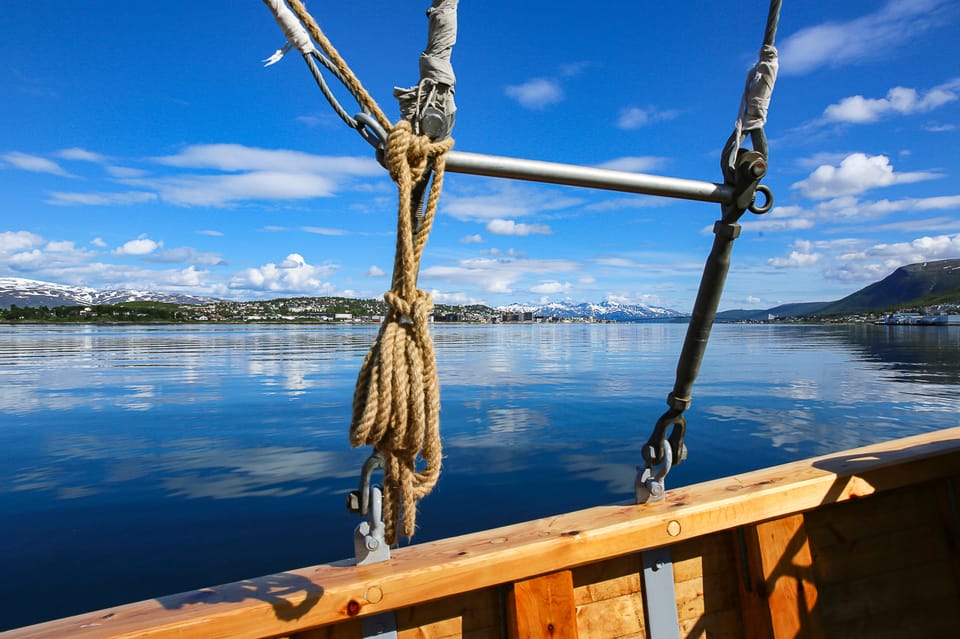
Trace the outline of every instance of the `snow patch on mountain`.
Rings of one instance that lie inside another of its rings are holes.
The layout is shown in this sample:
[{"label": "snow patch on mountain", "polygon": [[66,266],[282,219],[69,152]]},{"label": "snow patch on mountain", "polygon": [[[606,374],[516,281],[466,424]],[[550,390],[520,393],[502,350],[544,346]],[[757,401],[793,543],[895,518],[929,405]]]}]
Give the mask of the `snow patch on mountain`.
[{"label": "snow patch on mountain", "polygon": [[629,321],[637,321],[657,319],[668,319],[686,317],[687,315],[670,309],[640,304],[623,304],[606,300],[600,303],[585,303],[555,302],[539,305],[521,304],[517,303],[497,307],[498,311],[505,313],[531,313],[535,316],[568,319],[583,319],[592,318],[598,320]]},{"label": "snow patch on mountain", "polygon": [[66,285],[22,278],[5,277],[0,279],[0,306],[7,307],[14,305],[25,307],[83,305],[113,304],[140,301],[148,301],[183,304],[202,304],[214,301],[214,299],[190,295],[159,292],[117,289],[109,290],[100,290],[87,287]]}]

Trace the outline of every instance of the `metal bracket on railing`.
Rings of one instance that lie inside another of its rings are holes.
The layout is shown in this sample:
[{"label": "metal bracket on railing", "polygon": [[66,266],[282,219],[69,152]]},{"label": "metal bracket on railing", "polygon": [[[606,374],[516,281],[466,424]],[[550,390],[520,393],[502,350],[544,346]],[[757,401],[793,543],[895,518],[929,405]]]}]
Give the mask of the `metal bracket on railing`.
[{"label": "metal bracket on railing", "polygon": [[359,489],[349,493],[347,500],[347,510],[366,518],[354,530],[354,542],[356,565],[362,565],[390,560],[390,549],[385,540],[385,528],[382,518],[382,492],[379,486],[372,485],[373,471],[384,468],[384,460],[378,451],[374,451],[362,467]]},{"label": "metal bracket on railing", "polygon": [[665,478],[672,466],[673,456],[670,445],[664,446],[662,461],[659,466],[653,465],[649,460],[644,468],[638,467],[638,473],[635,483],[636,504],[641,504],[663,500],[665,496]]},{"label": "metal bracket on railing", "polygon": [[372,486],[369,492],[369,508],[365,520],[358,525],[354,532],[354,542],[356,565],[363,565],[385,561],[390,559],[390,548],[385,539],[385,528],[382,518],[382,494],[379,486]]}]

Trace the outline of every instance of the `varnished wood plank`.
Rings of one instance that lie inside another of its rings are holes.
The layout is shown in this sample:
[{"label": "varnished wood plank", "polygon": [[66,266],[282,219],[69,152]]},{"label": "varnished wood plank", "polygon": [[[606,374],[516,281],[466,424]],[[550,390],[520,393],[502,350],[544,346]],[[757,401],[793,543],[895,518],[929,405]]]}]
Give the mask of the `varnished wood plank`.
[{"label": "varnished wood plank", "polygon": [[636,554],[577,567],[572,570],[574,587],[575,605],[580,606],[629,594],[641,592],[641,578],[642,567],[641,556]]},{"label": "varnished wood plank", "polygon": [[577,625],[581,639],[611,639],[629,637],[637,635],[644,636],[645,629],[642,596],[637,592],[582,605],[577,607]]},{"label": "varnished wood plank", "polygon": [[850,639],[862,637],[872,639],[942,639],[956,637],[960,621],[960,610],[957,606],[956,599],[948,595],[935,598],[925,601],[914,601],[909,607],[879,610],[871,614],[829,624],[827,628],[829,639]]},{"label": "varnished wood plank", "polygon": [[[328,564],[90,613],[6,633],[5,639],[61,637],[100,638],[254,639],[280,636],[447,596],[637,552],[767,519],[776,518],[906,485],[954,476],[960,465],[960,427],[834,454],[669,491],[664,501],[639,506],[625,505],[599,507],[397,550],[390,562],[362,567]],[[365,595],[373,588],[383,595],[369,600]]]},{"label": "varnished wood plank", "polygon": [[736,609],[738,605],[738,595],[736,579],[736,575],[732,574],[722,576],[714,574],[703,578],[692,579],[677,583],[675,589],[678,611],[678,617],[682,620],[695,618],[710,613]]},{"label": "varnished wood plank", "polygon": [[569,570],[558,572],[514,583],[508,602],[508,628],[510,639],[578,639],[578,632],[574,600],[572,574]]},{"label": "varnished wood plank", "polygon": [[675,579],[678,583],[690,579],[721,573],[728,573],[734,569],[734,553],[728,536],[724,534],[714,534],[684,541],[672,546],[673,566]]},{"label": "varnished wood plank", "polygon": [[780,639],[821,638],[823,633],[818,605],[818,595],[811,553],[804,526],[803,515],[794,515],[761,523],[752,527],[757,540],[774,637]]},{"label": "varnished wood plank", "polygon": [[687,639],[719,639],[740,638],[745,637],[738,612],[734,610],[724,610],[706,614],[698,618],[681,620],[679,624],[682,638]]},{"label": "varnished wood plank", "polygon": [[[928,485],[914,485],[895,489],[888,492],[872,496],[868,499],[858,499],[827,506],[807,514],[806,525],[809,540],[812,546],[825,549],[834,544],[844,545],[871,536],[884,536],[897,529],[910,529],[929,524],[929,520],[938,510],[936,496]],[[903,517],[903,513],[909,513],[910,517]]]},{"label": "varnished wood plank", "polygon": [[498,591],[492,588],[467,593],[421,604],[397,611],[396,616],[398,639],[441,639],[447,637],[457,637],[480,633],[488,637],[498,637],[500,633],[500,599]]},{"label": "varnished wood plank", "polygon": [[905,619],[917,619],[916,610],[925,603],[935,599],[947,598],[955,602],[949,610],[944,610],[939,614],[950,615],[960,624],[960,594],[951,565],[939,561],[922,564],[907,564],[898,570],[859,578],[854,575],[846,582],[821,587],[821,612],[826,625],[866,618],[876,615],[897,612]]}]

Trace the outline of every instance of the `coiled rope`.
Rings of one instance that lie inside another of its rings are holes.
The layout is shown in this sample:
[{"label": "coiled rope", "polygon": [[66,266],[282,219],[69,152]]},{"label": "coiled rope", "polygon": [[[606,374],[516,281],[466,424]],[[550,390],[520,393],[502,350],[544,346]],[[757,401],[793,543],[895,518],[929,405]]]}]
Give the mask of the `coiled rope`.
[{"label": "coiled rope", "polygon": [[[383,511],[386,543],[396,544],[398,530],[406,537],[413,536],[416,520],[416,502],[431,491],[439,476],[442,458],[439,424],[440,398],[436,363],[428,322],[433,309],[433,300],[427,292],[416,288],[422,254],[430,232],[442,189],[446,153],[454,145],[451,138],[435,141],[424,135],[415,135],[410,122],[403,120],[392,126],[380,108],[323,33],[300,0],[285,0],[338,71],[339,76],[364,109],[389,131],[383,160],[398,188],[398,215],[396,248],[391,289],[383,296],[389,307],[376,339],[360,369],[354,394],[350,439],[351,446],[372,445],[384,458]],[[421,193],[430,181],[424,212],[420,215],[421,202],[414,192]]]}]

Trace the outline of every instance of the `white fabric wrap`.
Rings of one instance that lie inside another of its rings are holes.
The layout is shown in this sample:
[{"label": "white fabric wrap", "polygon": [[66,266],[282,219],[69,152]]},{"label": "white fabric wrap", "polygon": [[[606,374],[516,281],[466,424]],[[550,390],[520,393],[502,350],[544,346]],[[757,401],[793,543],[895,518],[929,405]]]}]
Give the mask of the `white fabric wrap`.
[{"label": "white fabric wrap", "polygon": [[758,62],[748,73],[747,82],[737,126],[738,130],[745,132],[763,128],[766,122],[768,110],[778,71],[778,55],[775,46],[763,45]]},{"label": "white fabric wrap", "polygon": [[431,7],[426,11],[429,20],[428,31],[428,43],[419,60],[419,68],[421,79],[430,79],[436,83],[451,86],[455,85],[456,80],[452,65],[450,61],[452,50],[457,38],[457,12],[458,0],[433,0]]},{"label": "white fabric wrap", "polygon": [[296,16],[287,6],[283,0],[263,0],[273,14],[276,21],[282,30],[287,40],[288,44],[276,52],[265,61],[267,66],[278,62],[291,46],[297,48],[302,54],[307,55],[316,51],[314,46],[308,34]]}]

